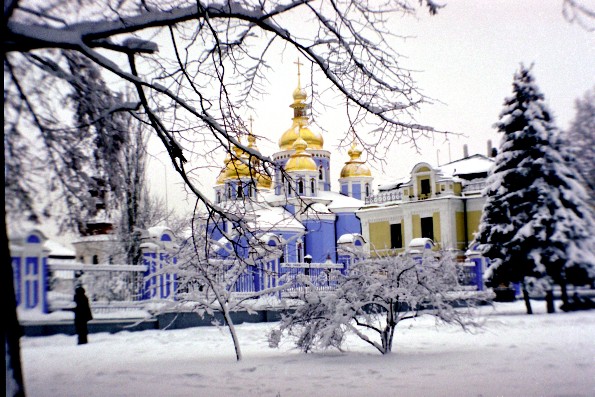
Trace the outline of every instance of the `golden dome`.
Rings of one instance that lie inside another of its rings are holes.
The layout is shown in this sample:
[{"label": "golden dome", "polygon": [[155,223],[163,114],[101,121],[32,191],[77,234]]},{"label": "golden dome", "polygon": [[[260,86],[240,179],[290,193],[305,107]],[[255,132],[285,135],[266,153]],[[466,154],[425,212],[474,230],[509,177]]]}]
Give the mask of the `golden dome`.
[{"label": "golden dome", "polygon": [[366,164],[360,159],[362,151],[356,146],[355,141],[348,152],[350,159],[345,165],[342,169],[340,176],[341,178],[356,177],[371,177],[372,175],[370,170]]},{"label": "golden dome", "polygon": [[266,174],[258,173],[257,174],[256,178],[257,180],[257,186],[261,188],[268,189],[270,189],[272,185],[272,180],[270,176]]},{"label": "golden dome", "polygon": [[287,162],[284,169],[288,172],[297,171],[313,171],[317,172],[317,166],[311,155],[305,151],[308,146],[307,142],[299,136],[298,137],[293,144],[293,148],[295,151]]},{"label": "golden dome", "polygon": [[231,160],[231,156],[228,152],[227,154],[224,161],[224,165],[220,172],[219,173],[215,183],[216,185],[220,185],[224,184],[226,178],[226,174],[227,168]]},{"label": "golden dome", "polygon": [[[279,148],[282,150],[290,150],[300,134],[302,138],[306,143],[309,149],[314,149],[319,150],[323,149],[324,140],[321,134],[313,131],[309,128],[303,124],[298,123],[294,120],[292,127],[285,132],[282,136],[279,141]],[[299,134],[298,131],[298,126],[299,128]]]},{"label": "golden dome", "polygon": [[307,110],[309,106],[306,102],[307,98],[307,95],[305,90],[301,88],[299,65],[301,65],[298,61],[298,86],[293,92],[293,98],[294,100],[290,107],[294,109],[293,125],[281,136],[278,143],[281,150],[290,150],[300,134],[302,138],[307,144],[309,149],[319,150],[323,149],[324,141],[322,136],[319,132],[314,132],[308,128],[308,121]]},{"label": "golden dome", "polygon": [[238,147],[234,147],[235,154],[235,158],[227,162],[224,175],[224,179],[237,179],[251,177],[251,168],[247,163],[248,158],[243,150]]},{"label": "golden dome", "polygon": [[307,94],[305,90],[301,88],[299,84],[298,83],[298,87],[294,90],[292,95],[294,100],[294,104],[297,104],[303,102],[307,99]]}]

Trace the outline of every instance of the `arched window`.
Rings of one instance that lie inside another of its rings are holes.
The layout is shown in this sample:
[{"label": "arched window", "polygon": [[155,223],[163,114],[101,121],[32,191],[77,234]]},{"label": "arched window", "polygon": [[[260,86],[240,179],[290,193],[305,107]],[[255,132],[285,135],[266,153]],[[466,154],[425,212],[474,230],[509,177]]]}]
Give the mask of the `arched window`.
[{"label": "arched window", "polygon": [[243,196],[243,187],[241,183],[239,185],[238,183],[237,192],[237,198],[242,198]]},{"label": "arched window", "polygon": [[216,201],[217,203],[221,203],[221,192],[218,191],[216,197]]},{"label": "arched window", "polygon": [[323,176],[323,167],[322,164],[319,168],[319,180],[323,180],[324,179]]},{"label": "arched window", "polygon": [[366,183],[365,186],[365,197],[368,197],[370,194],[370,187],[368,183]]},{"label": "arched window", "polygon": [[232,196],[231,191],[231,185],[228,185],[227,188],[227,198],[230,199],[231,199]]},{"label": "arched window", "polygon": [[298,263],[302,263],[303,261],[303,245],[300,241],[297,245],[297,261]]},{"label": "arched window", "polygon": [[298,192],[299,194],[303,194],[304,192],[304,184],[303,179],[300,178],[298,181]]},{"label": "arched window", "polygon": [[311,195],[314,196],[315,192],[315,181],[313,177],[310,181],[310,185]]}]

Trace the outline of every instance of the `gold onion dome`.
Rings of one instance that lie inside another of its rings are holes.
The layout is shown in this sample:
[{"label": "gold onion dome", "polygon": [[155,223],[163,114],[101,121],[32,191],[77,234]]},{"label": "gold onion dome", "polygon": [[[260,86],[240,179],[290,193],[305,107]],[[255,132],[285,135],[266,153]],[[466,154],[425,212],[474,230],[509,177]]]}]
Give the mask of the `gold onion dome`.
[{"label": "gold onion dome", "polygon": [[360,159],[362,151],[356,146],[355,141],[348,152],[350,159],[345,165],[342,169],[340,174],[341,178],[356,177],[371,177],[372,175],[370,170],[366,164]]},{"label": "gold onion dome", "polygon": [[224,179],[238,179],[242,178],[251,177],[251,167],[247,164],[248,158],[244,151],[240,147],[235,147],[235,158],[229,161],[226,166],[224,175]]},{"label": "gold onion dome", "polygon": [[290,150],[299,136],[306,142],[309,149],[319,150],[323,149],[324,141],[321,134],[313,131],[308,128],[308,121],[307,112],[308,104],[306,103],[307,97],[306,91],[301,88],[299,65],[300,65],[298,61],[298,86],[293,92],[293,98],[294,100],[290,107],[294,109],[293,125],[281,136],[278,143],[281,150]]},{"label": "gold onion dome", "polygon": [[216,185],[223,185],[226,179],[227,166],[228,168],[230,161],[231,163],[231,156],[228,152],[227,154],[224,161],[224,165],[220,172],[219,172],[218,176],[216,180]]},{"label": "gold onion dome", "polygon": [[295,171],[317,171],[317,166],[311,155],[305,151],[308,147],[307,142],[299,136],[294,142],[292,147],[295,151],[287,162],[284,169],[288,172]]},{"label": "gold onion dome", "polygon": [[272,180],[270,176],[266,174],[261,173],[257,173],[256,178],[257,182],[257,186],[266,189],[270,189],[272,185]]}]

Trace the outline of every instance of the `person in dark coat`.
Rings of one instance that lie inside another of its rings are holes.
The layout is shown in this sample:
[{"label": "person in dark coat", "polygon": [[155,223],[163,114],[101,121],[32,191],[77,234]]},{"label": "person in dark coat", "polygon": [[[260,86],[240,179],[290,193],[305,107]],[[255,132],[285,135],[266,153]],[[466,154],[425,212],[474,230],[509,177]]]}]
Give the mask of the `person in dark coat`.
[{"label": "person in dark coat", "polygon": [[88,329],[87,324],[93,317],[90,308],[88,298],[86,297],[84,287],[78,286],[75,291],[74,299],[76,306],[74,310],[75,318],[75,329],[78,336],[78,344],[86,344],[88,341],[87,337],[88,335]]}]

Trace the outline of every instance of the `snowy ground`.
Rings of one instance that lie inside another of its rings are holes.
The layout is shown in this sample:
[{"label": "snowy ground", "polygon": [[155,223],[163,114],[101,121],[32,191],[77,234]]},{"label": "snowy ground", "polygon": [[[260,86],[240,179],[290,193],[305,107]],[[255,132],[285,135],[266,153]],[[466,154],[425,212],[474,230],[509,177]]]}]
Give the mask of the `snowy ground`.
[{"label": "snowy ground", "polygon": [[230,338],[224,328],[202,327],[183,330],[130,332],[92,334],[88,345],[76,346],[76,336],[23,337],[21,344],[27,396],[256,396],[260,397],[317,396],[565,396],[595,396],[595,310],[570,313],[544,314],[544,302],[534,302],[537,315],[525,316],[522,302],[496,304],[495,308],[484,308],[486,323],[483,329],[471,335],[453,327],[436,328],[433,319],[423,318],[400,324],[395,339],[395,352],[384,357],[359,340],[349,338],[346,352],[329,351],[311,354],[299,353],[288,342],[279,349],[269,349],[265,335],[274,324],[245,324],[237,326],[245,358],[236,363]]}]

